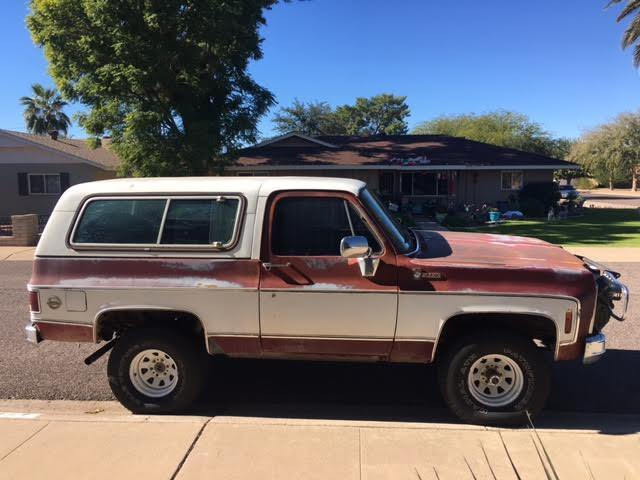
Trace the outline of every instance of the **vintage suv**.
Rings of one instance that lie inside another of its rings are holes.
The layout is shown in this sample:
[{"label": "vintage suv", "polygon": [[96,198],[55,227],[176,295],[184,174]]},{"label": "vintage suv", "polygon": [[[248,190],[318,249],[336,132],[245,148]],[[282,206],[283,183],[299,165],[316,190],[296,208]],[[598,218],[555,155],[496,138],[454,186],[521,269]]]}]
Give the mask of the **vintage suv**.
[{"label": "vintage suv", "polygon": [[38,245],[29,289],[31,318],[26,330],[29,341],[108,342],[85,360],[90,363],[113,347],[108,364],[108,379],[115,396],[133,412],[156,413],[181,411],[195,400],[205,379],[206,354],[234,357],[437,363],[440,387],[446,403],[457,416],[472,423],[501,424],[518,422],[542,409],[550,387],[550,359],[592,362],[605,352],[605,338],[601,331],[611,317],[623,320],[629,295],[615,272],[548,243],[530,238],[450,232],[410,231],[398,224],[360,180],[293,177],[203,177],[106,180],[72,186],[59,199]]}]

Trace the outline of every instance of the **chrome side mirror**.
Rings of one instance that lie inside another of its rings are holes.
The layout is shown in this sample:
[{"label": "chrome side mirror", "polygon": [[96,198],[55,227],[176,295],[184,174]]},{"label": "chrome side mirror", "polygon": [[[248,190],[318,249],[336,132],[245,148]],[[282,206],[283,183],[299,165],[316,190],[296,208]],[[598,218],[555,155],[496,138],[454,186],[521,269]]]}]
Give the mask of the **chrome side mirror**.
[{"label": "chrome side mirror", "polygon": [[340,243],[340,253],[343,258],[353,258],[357,259],[360,270],[363,277],[374,277],[376,273],[380,260],[371,256],[371,249],[365,236],[349,236],[343,238]]},{"label": "chrome side mirror", "polygon": [[340,253],[343,258],[360,258],[369,257],[371,250],[369,246],[367,238],[363,236],[348,236],[341,239],[340,246]]}]

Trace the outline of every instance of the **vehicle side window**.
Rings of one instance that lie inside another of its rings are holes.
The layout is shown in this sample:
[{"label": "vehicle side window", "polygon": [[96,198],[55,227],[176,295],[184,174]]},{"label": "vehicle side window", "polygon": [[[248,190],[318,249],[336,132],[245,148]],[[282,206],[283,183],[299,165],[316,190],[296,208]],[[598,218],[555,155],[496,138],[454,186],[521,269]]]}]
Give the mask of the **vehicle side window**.
[{"label": "vehicle side window", "polygon": [[382,247],[361,218],[357,210],[348,202],[343,199],[335,197],[286,197],[279,200],[276,205],[273,220],[271,238],[272,254],[283,256],[340,256],[339,248],[341,239],[351,235],[361,235],[366,236],[374,252],[380,252]]},{"label": "vehicle side window", "polygon": [[222,200],[210,199],[180,200],[171,200],[167,213],[161,240],[161,244],[179,244],[202,245],[219,243],[223,245],[231,242],[233,235],[239,203],[239,199],[226,199]]},{"label": "vehicle side window", "polygon": [[75,232],[73,239],[73,243],[100,244],[145,244],[156,243],[164,211],[166,200],[162,199],[114,199],[112,200],[98,200],[90,202],[86,207]]}]

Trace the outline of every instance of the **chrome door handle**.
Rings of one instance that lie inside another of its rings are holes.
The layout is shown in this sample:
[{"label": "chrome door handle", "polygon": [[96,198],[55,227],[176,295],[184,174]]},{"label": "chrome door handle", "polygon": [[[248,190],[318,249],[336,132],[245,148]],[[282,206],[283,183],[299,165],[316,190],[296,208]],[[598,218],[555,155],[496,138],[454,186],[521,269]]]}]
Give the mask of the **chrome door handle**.
[{"label": "chrome door handle", "polygon": [[291,266],[291,263],[289,262],[282,264],[278,264],[267,262],[263,262],[262,265],[266,271],[270,271],[275,268],[286,268]]}]

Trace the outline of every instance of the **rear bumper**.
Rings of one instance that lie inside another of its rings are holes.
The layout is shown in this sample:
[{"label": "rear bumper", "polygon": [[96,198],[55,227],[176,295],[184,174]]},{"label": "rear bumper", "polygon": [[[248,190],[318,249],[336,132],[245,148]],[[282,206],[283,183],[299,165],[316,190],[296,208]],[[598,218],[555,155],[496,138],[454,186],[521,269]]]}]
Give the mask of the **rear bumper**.
[{"label": "rear bumper", "polygon": [[599,334],[592,335],[586,338],[585,346],[585,350],[583,360],[583,364],[591,364],[596,362],[603,356],[606,351],[606,338],[604,334],[598,333]]},{"label": "rear bumper", "polygon": [[32,324],[29,325],[25,327],[25,332],[27,340],[31,343],[37,344],[41,342],[42,338],[38,329],[36,325]]}]

